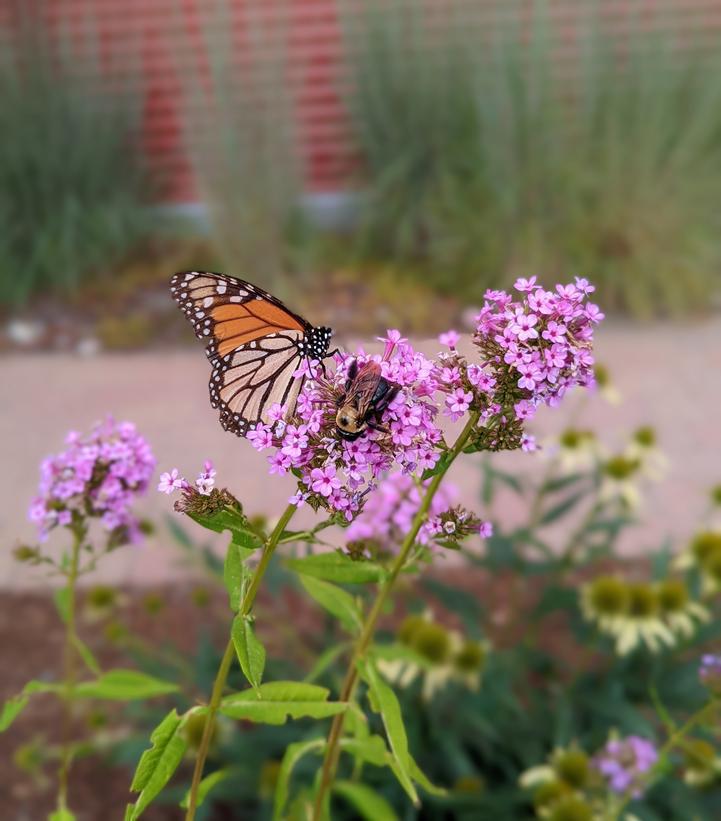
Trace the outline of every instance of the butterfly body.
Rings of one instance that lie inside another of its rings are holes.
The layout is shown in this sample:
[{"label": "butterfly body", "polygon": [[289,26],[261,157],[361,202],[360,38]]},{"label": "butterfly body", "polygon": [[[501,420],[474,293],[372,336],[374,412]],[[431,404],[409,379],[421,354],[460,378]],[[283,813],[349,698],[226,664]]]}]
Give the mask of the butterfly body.
[{"label": "butterfly body", "polygon": [[175,273],[170,282],[171,294],[190,321],[198,338],[206,342],[206,353],[213,366],[209,387],[211,405],[220,410],[220,422],[225,429],[243,437],[257,422],[268,422],[270,408],[277,404],[285,407],[287,416],[292,414],[305,377],[296,373],[305,360],[323,360],[328,354],[332,332],[330,328],[313,326],[307,320],[291,311],[277,298],[249,282],[223,274],[198,271]]},{"label": "butterfly body", "polygon": [[336,429],[339,436],[347,441],[354,441],[369,429],[384,430],[380,422],[380,416],[399,392],[399,387],[385,379],[382,375],[381,367],[377,362],[371,361],[359,365],[355,359],[349,367],[347,380],[343,394],[338,399],[338,410],[336,416]]}]

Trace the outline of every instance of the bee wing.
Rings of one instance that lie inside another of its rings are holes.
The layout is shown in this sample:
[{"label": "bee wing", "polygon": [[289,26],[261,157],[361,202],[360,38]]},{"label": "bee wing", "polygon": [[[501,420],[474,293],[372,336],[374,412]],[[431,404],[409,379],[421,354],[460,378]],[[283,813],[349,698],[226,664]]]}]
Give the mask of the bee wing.
[{"label": "bee wing", "polygon": [[376,362],[369,362],[362,366],[348,388],[345,399],[345,404],[351,404],[357,409],[358,415],[361,419],[367,414],[372,402],[381,378],[381,368]]}]

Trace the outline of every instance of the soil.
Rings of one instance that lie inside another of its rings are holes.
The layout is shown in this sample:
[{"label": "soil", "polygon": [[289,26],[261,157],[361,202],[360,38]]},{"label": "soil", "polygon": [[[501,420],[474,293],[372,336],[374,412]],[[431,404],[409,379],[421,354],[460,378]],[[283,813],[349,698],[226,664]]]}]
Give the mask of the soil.
[{"label": "soil", "polygon": [[[78,604],[80,632],[104,669],[137,666],[121,642],[109,640],[109,626],[121,624],[136,636],[141,636],[149,652],[162,652],[172,645],[184,658],[194,658],[201,629],[219,650],[224,646],[229,616],[225,592],[217,586],[196,583],[161,587],[153,590],[130,588],[118,592],[115,606],[102,617],[90,609],[88,593]],[[61,674],[63,631],[51,596],[47,592],[0,593],[0,640],[4,661],[0,678],[0,700],[18,693],[29,679],[57,680]],[[3,801],[3,821],[40,821],[54,808],[57,761],[47,761],[34,775],[16,766],[19,748],[38,741],[41,754],[61,739],[62,715],[59,701],[51,695],[36,695],[0,740],[0,795]],[[475,596],[492,619],[488,626],[493,647],[510,647],[519,641],[529,622],[517,613],[519,601],[528,609],[536,597],[538,584],[514,575],[490,575],[481,569],[468,566],[430,571],[431,587],[422,580],[409,579],[402,584],[394,614],[384,617],[384,626],[397,625],[405,615],[404,596],[422,594],[437,619],[454,629],[464,629],[458,618],[445,611],[442,602],[432,594],[432,580]],[[259,626],[273,623],[273,633],[261,635],[271,657],[284,658],[309,669],[320,650],[314,637],[324,634],[325,619],[321,611],[296,591],[284,585],[271,593],[263,590],[256,605]],[[76,761],[71,772],[69,802],[79,821],[120,821],[129,799],[130,769],[112,763],[107,756],[96,753]],[[540,643],[560,658],[573,651],[562,625],[554,616],[544,622]],[[132,729],[126,711],[96,704],[106,711],[105,733],[121,737]],[[183,813],[175,806],[153,805],[142,817],[151,821],[179,821]],[[210,821],[238,819],[216,808]],[[77,724],[78,738],[88,733],[87,725]],[[190,761],[182,774],[189,781]],[[205,694],[198,692],[191,695],[201,701]]]}]

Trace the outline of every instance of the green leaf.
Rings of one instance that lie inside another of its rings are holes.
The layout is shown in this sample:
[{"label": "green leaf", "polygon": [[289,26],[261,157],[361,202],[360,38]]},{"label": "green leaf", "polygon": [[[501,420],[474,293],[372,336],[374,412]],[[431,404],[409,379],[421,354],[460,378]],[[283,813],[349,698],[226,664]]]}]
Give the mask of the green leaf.
[{"label": "green leaf", "polygon": [[254,551],[260,549],[264,546],[265,542],[262,536],[248,529],[243,530],[236,530],[233,534],[233,541],[241,550]]},{"label": "green leaf", "polygon": [[76,821],[76,815],[67,808],[62,808],[54,811],[50,813],[48,817],[48,821]]},{"label": "green leaf", "polygon": [[347,702],[327,702],[329,690],[320,686],[299,682],[286,681],[265,683],[253,690],[247,690],[225,697],[221,704],[220,712],[232,718],[249,720],[255,722],[279,725],[285,723],[288,718],[298,718],[302,717],[323,718],[342,712],[347,708]]},{"label": "green leaf", "polygon": [[231,635],[238,659],[242,670],[249,683],[256,689],[260,686],[265,665],[266,657],[265,649],[257,637],[254,631],[252,620],[248,617],[237,615],[233,622]]},{"label": "green leaf", "polygon": [[227,506],[211,514],[202,514],[194,512],[188,514],[194,521],[207,529],[217,532],[230,531],[234,542],[243,548],[255,550],[263,546],[264,538],[251,529],[248,519],[239,506],[234,508]]},{"label": "green leaf", "polygon": [[547,525],[552,523],[561,518],[568,513],[588,494],[584,491],[571,495],[549,509],[542,517],[540,521],[540,525]]},{"label": "green leaf", "polygon": [[75,634],[72,638],[73,644],[88,669],[96,675],[99,675],[101,671],[100,666],[89,647]]},{"label": "green leaf", "polygon": [[228,593],[230,606],[233,611],[237,612],[240,606],[245,570],[244,560],[253,552],[243,548],[232,539],[227,549],[223,570],[223,578],[224,584]]},{"label": "green leaf", "polygon": [[319,738],[306,741],[302,741],[288,744],[279,769],[274,796],[273,819],[279,821],[283,818],[283,812],[288,798],[290,781],[293,769],[301,758],[311,752],[322,752],[326,743],[324,738]]},{"label": "green leaf", "polygon": [[447,790],[434,785],[422,771],[413,757],[409,755],[410,761],[410,771],[411,777],[415,780],[417,784],[430,794],[441,797],[447,795]]},{"label": "green leaf", "polygon": [[29,694],[22,693],[8,699],[4,704],[0,716],[0,732],[3,732],[9,728],[16,718],[25,708],[29,701]]},{"label": "green leaf", "polygon": [[362,615],[353,597],[346,591],[334,585],[316,578],[300,575],[300,582],[313,599],[337,618],[347,629],[353,633],[359,632],[362,626]]},{"label": "green leaf", "polygon": [[67,624],[69,613],[71,592],[68,587],[57,588],[53,593],[53,600],[59,615],[64,624]]},{"label": "green leaf", "polygon": [[144,752],[139,761],[130,789],[140,793],[134,806],[129,807],[126,813],[126,821],[135,821],[161,791],[177,768],[186,750],[187,742],[182,733],[182,727],[190,713],[180,717],[174,708],[154,730],[151,736],[151,747]]},{"label": "green leaf", "polygon": [[386,575],[385,570],[379,565],[370,561],[354,560],[340,552],[328,552],[330,553],[315,554],[302,558],[286,560],[286,565],[297,573],[329,581],[341,583],[365,583],[381,581]]},{"label": "green leaf", "polygon": [[576,473],[548,480],[540,487],[539,492],[542,494],[551,494],[567,488],[579,481],[581,479],[585,478],[585,474],[579,473]]},{"label": "green leaf", "polygon": [[389,803],[379,793],[362,783],[342,780],[334,782],[333,791],[347,800],[353,807],[359,817],[371,821],[397,821],[398,817]]},{"label": "green leaf", "polygon": [[[216,770],[212,773],[201,780],[198,786],[196,807],[200,807],[207,796],[216,785],[227,778],[232,774],[233,770],[229,768]],[[180,804],[180,808],[187,809],[189,805],[190,795],[190,790],[189,788]]]},{"label": "green leaf", "polygon": [[150,698],[179,691],[179,686],[174,683],[162,680],[138,671],[126,669],[116,669],[99,676],[96,680],[79,683],[75,689],[76,697],[104,699],[121,701]]},{"label": "green leaf", "polygon": [[373,645],[372,652],[372,656],[377,659],[381,659],[391,661],[406,661],[423,669],[429,669],[435,666],[433,662],[410,647],[399,642],[389,644],[379,644]]},{"label": "green leaf", "polygon": [[364,762],[380,767],[389,766],[391,755],[388,750],[385,741],[381,736],[375,735],[371,735],[364,739],[352,738],[345,738],[341,740],[340,745],[343,750]]},{"label": "green leaf", "polygon": [[24,710],[28,703],[30,695],[39,692],[58,692],[62,689],[62,685],[55,683],[50,683],[34,680],[27,683],[21,692],[17,695],[12,697],[5,702],[0,713],[0,733],[9,728],[19,714]]},{"label": "green leaf", "polygon": [[359,662],[360,672],[370,689],[371,705],[375,712],[380,713],[393,756],[393,769],[400,783],[414,804],[418,805],[418,796],[411,779],[411,759],[408,748],[407,736],[398,700],[391,687],[383,680],[371,661]]}]

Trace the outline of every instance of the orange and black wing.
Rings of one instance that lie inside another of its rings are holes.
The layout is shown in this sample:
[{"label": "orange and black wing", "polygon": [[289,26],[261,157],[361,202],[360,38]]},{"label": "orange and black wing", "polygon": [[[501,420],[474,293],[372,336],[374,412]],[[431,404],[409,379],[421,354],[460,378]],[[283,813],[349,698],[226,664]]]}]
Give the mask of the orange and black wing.
[{"label": "orange and black wing", "polygon": [[276,298],[251,283],[225,275],[206,272],[180,272],[171,279],[171,293],[192,324],[197,337],[207,343],[207,354],[213,366],[209,387],[212,406],[220,409],[220,419],[224,428],[243,436],[257,421],[267,421],[267,411],[276,403],[285,406],[289,415],[293,412],[304,379],[294,376],[304,357],[322,358],[326,354],[330,337],[329,329],[314,328],[306,320],[290,311]]}]

